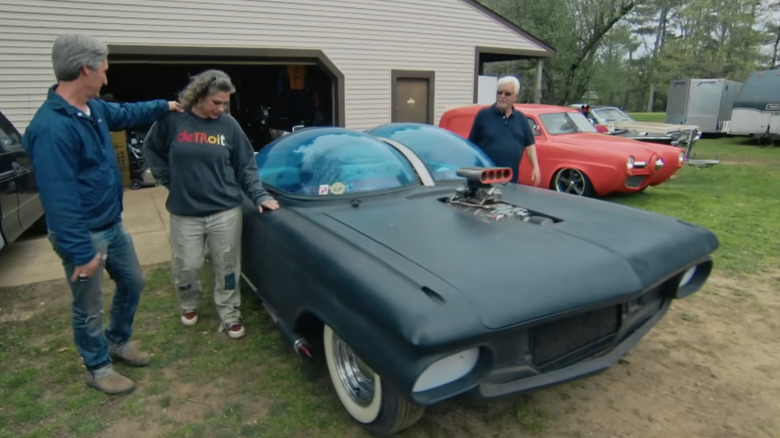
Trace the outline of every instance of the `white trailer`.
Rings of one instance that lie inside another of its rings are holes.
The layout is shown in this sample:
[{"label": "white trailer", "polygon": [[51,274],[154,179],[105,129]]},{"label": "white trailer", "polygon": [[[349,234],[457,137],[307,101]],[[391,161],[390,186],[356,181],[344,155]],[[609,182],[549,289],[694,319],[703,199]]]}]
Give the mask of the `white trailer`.
[{"label": "white trailer", "polygon": [[743,86],[736,100],[732,111],[731,122],[729,133],[736,135],[749,135],[761,141],[780,140],[780,69],[753,72]]},{"label": "white trailer", "polygon": [[728,133],[733,105],[743,83],[726,79],[688,79],[671,81],[669,91],[666,112],[666,123],[675,124],[698,125],[702,133]]}]

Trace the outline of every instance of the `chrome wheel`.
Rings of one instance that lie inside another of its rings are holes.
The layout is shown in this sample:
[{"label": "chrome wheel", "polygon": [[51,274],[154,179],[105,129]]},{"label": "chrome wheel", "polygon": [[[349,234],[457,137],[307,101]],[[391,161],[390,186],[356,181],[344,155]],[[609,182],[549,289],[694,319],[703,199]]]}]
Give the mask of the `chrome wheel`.
[{"label": "chrome wheel", "polygon": [[327,363],[332,383],[342,403],[351,416],[360,422],[365,424],[373,422],[378,417],[381,406],[382,391],[381,378],[358,357],[347,343],[336,334],[326,325],[323,332],[323,338]]},{"label": "chrome wheel", "polygon": [[323,332],[324,347],[327,365],[333,386],[342,404],[349,414],[366,429],[376,435],[382,436],[389,435],[410,426],[419,420],[425,411],[423,407],[413,403],[391,386],[385,386],[380,376],[368,366],[364,362],[341,337],[332,330],[329,326],[325,324]]},{"label": "chrome wheel", "polygon": [[569,168],[565,168],[558,171],[555,176],[553,182],[553,189],[559,192],[573,194],[579,196],[590,196],[592,193],[592,187],[586,175],[578,170]]},{"label": "chrome wheel", "polygon": [[376,386],[376,374],[363,362],[341,338],[334,338],[333,345],[334,361],[339,378],[347,393],[354,402],[363,407],[369,406],[371,402],[374,398]]}]

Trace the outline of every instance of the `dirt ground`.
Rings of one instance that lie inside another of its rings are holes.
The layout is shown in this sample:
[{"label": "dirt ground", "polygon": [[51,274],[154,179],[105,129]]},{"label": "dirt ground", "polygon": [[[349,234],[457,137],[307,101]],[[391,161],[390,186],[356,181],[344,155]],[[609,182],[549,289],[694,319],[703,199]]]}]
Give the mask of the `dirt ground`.
[{"label": "dirt ground", "polygon": [[[738,280],[714,275],[701,291],[685,300],[675,302],[668,314],[625,358],[604,373],[525,396],[522,408],[509,400],[507,408],[519,412],[518,419],[533,423],[533,418],[546,425],[538,435],[556,437],[729,437],[780,437],[780,270],[770,273]],[[477,411],[455,403],[429,409],[426,415],[443,424],[450,423],[453,436],[529,436],[527,427],[485,434],[492,429],[490,422],[476,415]]]},{"label": "dirt ground", "polygon": [[[429,408],[420,423],[403,433],[404,437],[428,436],[428,431],[436,431],[435,436],[472,437],[540,436],[545,437],[729,437],[780,437],[780,270],[740,279],[714,274],[703,290],[685,300],[677,301],[662,322],[633,350],[620,362],[604,373],[527,395],[488,402],[451,401]],[[47,307],[69,305],[59,281],[35,284],[36,303],[48,303]],[[35,308],[17,312],[0,311],[1,323],[28,319],[45,309]],[[133,436],[133,423],[120,420],[101,436]],[[198,414],[199,404],[191,403],[168,415],[184,419]],[[193,389],[183,385],[171,389],[182,392],[171,397],[186,397]],[[218,400],[229,395],[219,393],[219,388],[212,386],[208,398]],[[357,426],[347,436],[364,436]],[[142,436],[155,433],[147,427]]]}]

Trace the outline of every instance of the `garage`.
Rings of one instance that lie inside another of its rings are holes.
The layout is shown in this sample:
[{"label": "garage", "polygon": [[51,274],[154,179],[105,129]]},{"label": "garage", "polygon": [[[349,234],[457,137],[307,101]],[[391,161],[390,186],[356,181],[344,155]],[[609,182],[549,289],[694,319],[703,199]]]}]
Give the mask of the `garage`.
[{"label": "garage", "polygon": [[[109,45],[109,85],[101,92],[125,101],[166,97],[172,99],[188,81],[189,76],[214,67],[229,73],[238,89],[231,102],[231,111],[258,148],[268,137],[266,130],[271,124],[287,130],[296,125],[334,125],[363,131],[394,120],[437,124],[442,113],[452,107],[476,102],[485,63],[510,59],[536,60],[540,77],[544,59],[554,56],[556,50],[474,0],[444,0],[433,2],[410,0],[367,2],[360,0],[221,1],[194,0],[183,9],[180,2],[169,0],[130,2],[125,0],[63,1],[37,0],[0,0],[3,13],[0,17],[0,98],[3,113],[23,132],[54,81],[51,65],[51,44],[62,33],[88,33]],[[483,90],[495,93],[489,84]],[[267,108],[267,125],[262,123]]]},{"label": "garage", "polygon": [[240,123],[256,151],[277,136],[298,126],[342,126],[343,94],[338,92],[343,76],[320,52],[300,53],[296,51],[262,51],[220,49],[217,55],[212,47],[134,47],[110,46],[108,84],[103,90],[103,95],[118,102],[132,102],[160,98],[175,99],[179,91],[188,83],[191,76],[209,69],[220,69],[230,75],[237,90],[231,99],[230,113]]}]

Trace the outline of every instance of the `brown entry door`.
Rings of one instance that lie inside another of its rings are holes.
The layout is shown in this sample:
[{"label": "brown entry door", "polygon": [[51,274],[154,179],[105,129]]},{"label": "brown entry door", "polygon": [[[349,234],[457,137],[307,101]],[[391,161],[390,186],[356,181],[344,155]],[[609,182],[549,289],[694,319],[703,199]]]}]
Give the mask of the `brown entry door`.
[{"label": "brown entry door", "polygon": [[429,124],[433,122],[430,118],[430,113],[429,90],[430,84],[428,78],[396,78],[394,102],[393,122],[408,122],[425,123]]}]

